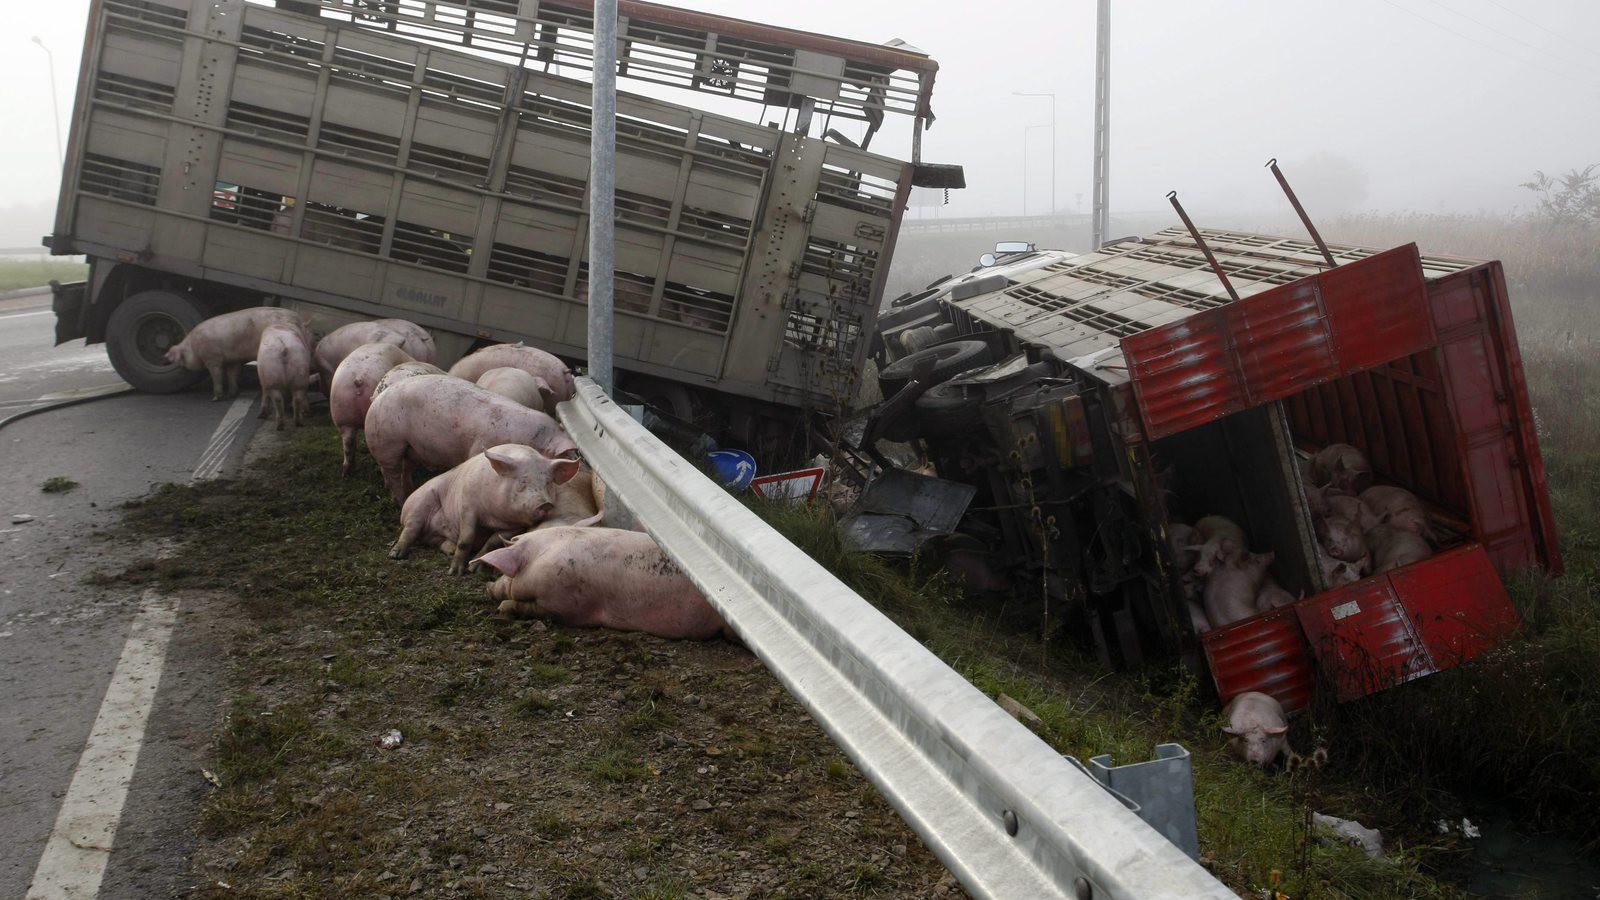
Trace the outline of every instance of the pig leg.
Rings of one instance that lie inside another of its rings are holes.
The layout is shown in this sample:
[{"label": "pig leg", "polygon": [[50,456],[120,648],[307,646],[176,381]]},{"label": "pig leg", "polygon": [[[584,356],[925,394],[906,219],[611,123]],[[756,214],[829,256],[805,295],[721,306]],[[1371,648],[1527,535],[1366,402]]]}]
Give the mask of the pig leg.
[{"label": "pig leg", "polygon": [[283,430],[285,422],[285,406],[284,391],[280,389],[276,389],[272,391],[272,400],[274,412],[275,424],[275,430]]},{"label": "pig leg", "polygon": [[352,469],[355,445],[355,428],[350,426],[344,426],[340,427],[342,451],[343,456],[341,474],[348,477]]},{"label": "pig leg", "polygon": [[420,535],[427,521],[427,515],[417,515],[404,522],[401,533],[389,551],[390,559],[402,559],[406,557],[409,551]]},{"label": "pig leg", "polygon": [[239,390],[239,380],[242,364],[230,364],[225,367],[225,371],[227,386],[227,397],[230,399],[237,397]]},{"label": "pig leg", "polygon": [[270,392],[264,384],[260,386],[260,409],[257,416],[258,420],[263,420],[267,418],[270,412]]},{"label": "pig leg", "polygon": [[295,390],[293,394],[293,401],[294,423],[297,427],[304,425],[305,419],[309,414],[309,402],[306,389],[301,388]]},{"label": "pig leg", "polygon": [[472,555],[470,550],[477,544],[477,522],[474,514],[466,513],[461,516],[458,526],[455,545],[452,555],[452,560],[448,570],[449,575],[464,575],[467,571],[467,565]]},{"label": "pig leg", "polygon": [[221,363],[207,366],[212,384],[212,402],[223,399],[225,384],[225,376],[224,367]]}]

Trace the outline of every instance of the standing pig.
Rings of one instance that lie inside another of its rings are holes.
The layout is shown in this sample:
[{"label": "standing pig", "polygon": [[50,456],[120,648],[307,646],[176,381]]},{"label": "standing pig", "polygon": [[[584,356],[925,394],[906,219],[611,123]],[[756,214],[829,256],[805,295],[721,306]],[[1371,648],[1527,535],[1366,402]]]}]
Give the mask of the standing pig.
[{"label": "standing pig", "polygon": [[1288,722],[1282,706],[1274,697],[1254,691],[1238,694],[1224,707],[1223,715],[1227,722],[1221,730],[1228,736],[1227,749],[1241,759],[1253,764],[1267,766],[1287,749]]},{"label": "standing pig", "polygon": [[480,560],[504,574],[487,587],[489,598],[499,601],[499,613],[510,616],[538,616],[578,628],[595,626],[650,633],[664,638],[704,640],[729,631],[723,619],[648,534],[609,528],[559,527],[528,532],[507,546],[484,555]]},{"label": "standing pig", "polygon": [[1339,443],[1329,445],[1316,453],[1312,458],[1311,475],[1313,483],[1320,486],[1331,486],[1344,493],[1358,495],[1372,484],[1372,472],[1370,463],[1360,449],[1348,444]]},{"label": "standing pig", "polygon": [[575,385],[570,369],[560,359],[546,352],[519,344],[494,345],[483,348],[464,357],[449,369],[449,374],[474,382],[490,369],[502,367],[517,368],[543,380],[553,393],[556,402],[569,400],[575,392]]},{"label": "standing pig", "polygon": [[1212,628],[1219,628],[1257,614],[1256,600],[1266,576],[1266,570],[1276,557],[1274,553],[1250,554],[1228,537],[1221,540],[1222,560],[1208,575],[1204,592],[1204,610]]},{"label": "standing pig", "polygon": [[290,404],[295,425],[300,427],[309,413],[308,391],[310,383],[311,353],[297,328],[281,325],[271,325],[263,330],[257,353],[257,365],[261,391],[261,410],[257,418],[266,418],[270,399],[278,431],[284,427],[285,406]]},{"label": "standing pig", "polygon": [[348,475],[352,468],[357,434],[364,426],[365,418],[378,385],[392,368],[413,361],[412,357],[399,346],[389,343],[368,343],[354,349],[338,363],[328,389],[330,415],[334,425],[340,430],[343,455],[342,473]]},{"label": "standing pig", "polygon": [[392,385],[411,377],[422,375],[445,375],[445,371],[430,363],[416,362],[407,362],[396,365],[392,368],[381,378],[372,392],[373,401]]},{"label": "standing pig", "polygon": [[292,310],[273,307],[256,307],[214,316],[199,323],[165,353],[166,361],[192,371],[207,370],[211,376],[213,401],[238,395],[238,375],[244,363],[256,360],[264,330],[271,325],[286,325],[297,334],[305,345],[309,354],[313,339],[306,321]]},{"label": "standing pig", "polygon": [[412,491],[412,465],[441,469],[452,467],[498,444],[525,444],[550,457],[576,456],[576,446],[553,418],[449,375],[419,375],[402,380],[377,393],[371,404],[364,424],[367,444],[395,501],[402,504]]},{"label": "standing pig", "polygon": [[555,405],[554,393],[544,380],[521,369],[512,367],[498,367],[487,370],[476,381],[477,385],[529,408],[553,414]]},{"label": "standing pig", "polygon": [[1429,558],[1433,553],[1426,540],[1414,532],[1389,525],[1378,525],[1366,533],[1366,540],[1372,551],[1372,572],[1376,574]]},{"label": "standing pig", "polygon": [[360,346],[371,343],[385,343],[395,345],[404,350],[412,360],[433,364],[437,354],[432,336],[422,327],[403,319],[380,319],[352,323],[339,327],[317,342],[315,352],[317,368],[323,373],[326,387],[344,358]]},{"label": "standing pig", "polygon": [[438,544],[451,559],[449,574],[465,574],[468,560],[487,534],[528,529],[554,510],[551,488],[573,479],[581,465],[575,460],[551,460],[528,446],[505,444],[488,449],[425,483],[405,501],[401,514],[402,530],[390,552],[391,558],[403,558],[414,543]]}]

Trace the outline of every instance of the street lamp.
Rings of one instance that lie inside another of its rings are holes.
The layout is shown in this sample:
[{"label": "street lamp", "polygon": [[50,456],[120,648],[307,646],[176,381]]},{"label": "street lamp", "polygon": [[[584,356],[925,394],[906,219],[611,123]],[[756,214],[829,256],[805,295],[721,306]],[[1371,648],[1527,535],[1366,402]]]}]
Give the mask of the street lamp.
[{"label": "street lamp", "polygon": [[58,152],[58,165],[64,169],[64,153],[62,145],[60,120],[59,119],[59,106],[52,53],[39,36],[35,35],[30,39],[46,53],[50,77],[52,110],[54,115],[55,135]]},{"label": "street lamp", "polygon": [[1056,211],[1056,105],[1056,95],[1052,92],[1013,92],[1015,96],[1048,98],[1050,103],[1051,157],[1051,189],[1050,212],[1053,216]]}]

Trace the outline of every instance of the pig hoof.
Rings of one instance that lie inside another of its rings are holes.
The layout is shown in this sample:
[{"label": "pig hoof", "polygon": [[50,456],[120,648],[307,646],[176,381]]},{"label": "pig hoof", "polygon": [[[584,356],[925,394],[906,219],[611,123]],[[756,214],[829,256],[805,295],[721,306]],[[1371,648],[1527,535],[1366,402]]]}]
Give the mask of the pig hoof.
[{"label": "pig hoof", "polygon": [[513,600],[508,599],[501,602],[497,608],[496,613],[497,616],[507,618],[515,618],[516,605]]},{"label": "pig hoof", "polygon": [[389,551],[389,558],[396,560],[405,559],[407,556],[407,550],[396,546]]}]

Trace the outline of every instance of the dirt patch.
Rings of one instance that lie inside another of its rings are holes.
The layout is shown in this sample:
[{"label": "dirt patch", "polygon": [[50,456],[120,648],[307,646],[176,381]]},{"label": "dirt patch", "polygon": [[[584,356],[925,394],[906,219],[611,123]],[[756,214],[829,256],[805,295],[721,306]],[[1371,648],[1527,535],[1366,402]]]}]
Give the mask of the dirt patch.
[{"label": "dirt patch", "polygon": [[[445,557],[426,551],[400,563],[386,559],[396,514],[367,459],[354,478],[340,479],[337,434],[323,426],[294,433],[240,481],[159,491],[128,509],[124,534],[181,540],[173,558],[134,564],[114,578],[181,588],[227,589],[242,620],[228,651],[230,712],[216,738],[213,770],[220,783],[204,805],[197,872],[216,896],[403,896],[672,897],[960,896],[952,878],[752,655],[730,644],[673,642],[642,635],[493,621],[480,579],[444,576]],[[393,729],[402,734],[400,746],[386,750],[378,740]]]}]

